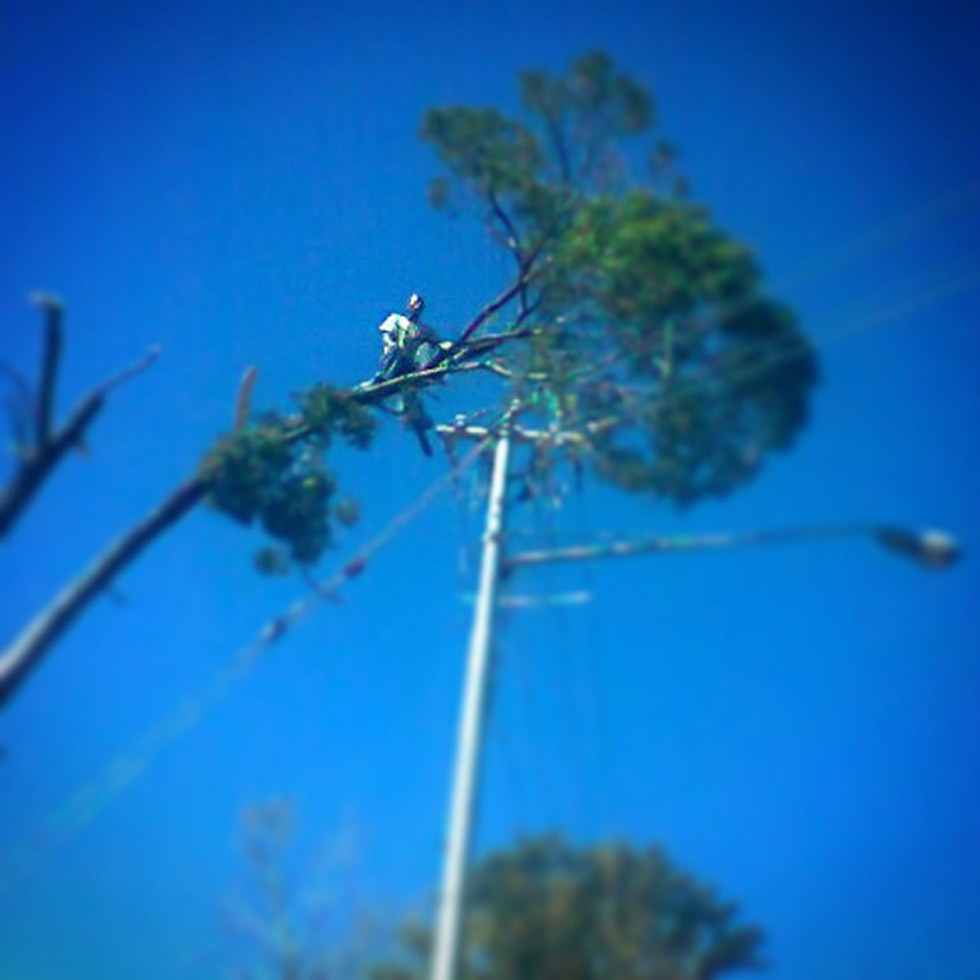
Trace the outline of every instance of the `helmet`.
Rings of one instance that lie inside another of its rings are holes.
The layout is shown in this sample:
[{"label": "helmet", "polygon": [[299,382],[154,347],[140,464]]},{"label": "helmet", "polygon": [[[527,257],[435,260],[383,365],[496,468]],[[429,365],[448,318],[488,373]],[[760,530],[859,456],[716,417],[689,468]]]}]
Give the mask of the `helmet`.
[{"label": "helmet", "polygon": [[418,294],[413,292],[409,298],[407,304],[408,312],[410,316],[418,316],[422,311],[424,309],[425,303],[424,299]]}]

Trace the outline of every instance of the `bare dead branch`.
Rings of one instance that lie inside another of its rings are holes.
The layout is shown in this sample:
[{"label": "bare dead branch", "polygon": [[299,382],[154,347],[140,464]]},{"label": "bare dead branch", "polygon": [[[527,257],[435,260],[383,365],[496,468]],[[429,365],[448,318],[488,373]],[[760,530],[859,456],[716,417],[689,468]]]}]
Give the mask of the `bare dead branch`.
[{"label": "bare dead branch", "polygon": [[24,509],[40,490],[51,473],[69,450],[82,445],[87,430],[102,408],[109,392],[153,363],[159,354],[159,348],[153,347],[146,355],[97,386],[77,404],[63,424],[52,431],[51,417],[58,363],[60,359],[62,308],[60,301],[43,294],[34,298],[34,302],[46,311],[46,336],[40,389],[35,410],[35,438],[33,446],[25,446],[18,465],[5,487],[0,490],[0,538],[8,533]]},{"label": "bare dead branch", "polygon": [[252,395],[258,374],[257,368],[253,366],[248,366],[245,371],[240,382],[236,399],[233,428],[236,432],[242,430],[247,423],[251,411]]},{"label": "bare dead branch", "polygon": [[29,623],[0,656],[0,706],[9,699],[32,670],[36,668],[49,648],[98,594],[108,588],[119,573],[139,556],[145,548],[185,515],[202,499],[208,488],[207,481],[195,477],[181,485],[156,509],[114,543],[74,580],[70,583]]},{"label": "bare dead branch", "polygon": [[[111,591],[114,579],[154,541],[196,506],[209,491],[209,482],[197,474],[173,491],[156,510],[125,533],[35,616],[0,656],[0,706],[11,697],[59,637],[100,594]],[[66,423],[49,438],[42,451],[35,451],[25,460],[9,486],[0,497],[0,535],[5,532],[67,450],[78,442],[102,407],[108,391],[150,365],[159,352],[154,348],[143,358],[94,389],[75,409]],[[351,397],[363,404],[375,404],[405,389],[425,387],[447,374],[479,369],[479,362],[464,360],[493,349],[509,340],[529,335],[529,330],[513,330],[481,338],[448,355],[447,360],[435,367],[350,391]],[[241,383],[236,414],[236,427],[243,421],[256,372],[248,371]],[[342,569],[346,578],[356,575],[364,565],[352,560]],[[307,428],[301,423],[287,436],[291,440],[304,438]],[[281,634],[287,624],[283,621],[269,638],[270,642]],[[520,408],[517,401],[503,417],[508,420]],[[476,327],[494,311],[488,306]],[[473,459],[482,451],[482,442],[473,451]],[[484,440],[493,432],[495,426],[484,430]],[[499,306],[507,302],[509,297],[498,298]],[[325,598],[323,587],[316,591]]]},{"label": "bare dead branch", "polygon": [[[39,665],[48,649],[98,595],[110,589],[115,578],[142,553],[144,549],[194,508],[208,492],[209,482],[196,475],[177,488],[160,506],[108,548],[27,625],[0,656],[0,707],[12,696],[34,668]],[[364,391],[351,393],[360,401],[369,404],[413,384],[424,383],[449,372],[475,369],[480,365],[473,364],[446,364],[411,375],[406,375]],[[104,385],[86,401],[88,414],[78,419],[73,428],[83,430],[97,411],[108,387],[131,375],[140,365],[135,365]],[[362,566],[353,560],[345,565],[342,574],[347,578],[355,576]],[[327,597],[333,588],[317,587],[319,597]],[[291,438],[302,438],[304,433],[301,427],[291,434]],[[517,408],[516,403],[503,417],[508,420]],[[495,431],[495,426],[483,430],[485,439]],[[270,640],[276,638],[285,627],[284,623]],[[72,437],[70,432],[63,440],[69,444]],[[501,334],[498,340],[510,339]],[[151,353],[144,363],[156,355]]]},{"label": "bare dead branch", "polygon": [[58,368],[60,364],[62,340],[63,304],[56,296],[37,292],[30,297],[32,303],[42,310],[45,315],[43,350],[35,422],[35,439],[36,449],[39,454],[43,452],[51,437],[51,423]]},{"label": "bare dead branch", "polygon": [[104,404],[104,396],[94,392],[78,404],[65,423],[47,442],[42,452],[32,450],[22,457],[19,465],[7,484],[0,493],[0,538],[8,533],[24,509],[39,491],[52,471],[70,449],[81,443],[84,434]]},{"label": "bare dead branch", "polygon": [[98,386],[95,391],[104,396],[116,387],[124,383],[153,364],[160,355],[161,349],[158,345],[153,345],[145,355],[121,370]]}]

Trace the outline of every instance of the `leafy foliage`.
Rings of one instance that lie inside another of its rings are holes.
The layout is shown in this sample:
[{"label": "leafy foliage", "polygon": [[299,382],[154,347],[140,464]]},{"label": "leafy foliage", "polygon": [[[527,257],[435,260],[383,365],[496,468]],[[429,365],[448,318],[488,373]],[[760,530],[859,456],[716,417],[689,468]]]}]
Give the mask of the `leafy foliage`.
[{"label": "leafy foliage", "polygon": [[334,431],[356,448],[365,449],[369,446],[375,430],[375,420],[347,391],[322,383],[306,391],[301,397],[301,411],[303,420],[311,435],[323,445],[328,445]]},{"label": "leafy foliage", "polygon": [[336,476],[325,465],[326,452],[335,434],[356,448],[368,448],[376,424],[372,416],[345,391],[320,383],[300,396],[300,416],[287,418],[271,412],[244,429],[221,438],[204,460],[200,472],[208,483],[212,505],[244,525],[258,521],[267,533],[287,546],[287,552],[267,547],[258,552],[255,562],[260,571],[273,574],[287,571],[290,560],[305,565],[315,561],[331,541],[333,517],[345,525],[351,522],[351,503],[345,500],[331,507],[336,488]]},{"label": "leafy foliage", "polygon": [[686,200],[687,184],[675,171],[676,150],[659,139],[645,158],[651,171],[645,184],[630,177],[640,159],[634,138],[655,128],[655,103],[637,82],[616,71],[609,57],[596,52],[575,60],[565,78],[534,70],[520,76],[524,118],[514,120],[493,109],[462,107],[434,109],[423,118],[422,135],[434,148],[447,173],[435,179],[429,197],[437,207],[476,211],[495,240],[515,257],[520,285],[516,321],[533,327],[531,343],[504,351],[495,364],[536,407],[547,425],[584,434],[596,473],[625,489],[649,492],[682,504],[726,493],[753,477],[767,451],[786,449],[807,419],[809,393],[817,378],[816,358],[790,309],[762,294],[762,277],[748,248],[712,225],[708,210]]},{"label": "leafy foliage", "polygon": [[[675,868],[659,849],[636,850],[619,844],[576,848],[559,836],[543,836],[523,841],[510,850],[492,853],[478,863],[472,873],[465,923],[465,948],[461,976],[466,980],[707,980],[736,971],[761,967],[762,930],[738,923],[738,905],[719,900],[712,889]],[[372,980],[416,980],[424,975],[431,940],[426,930],[416,923],[407,925],[402,958],[376,966]]]}]

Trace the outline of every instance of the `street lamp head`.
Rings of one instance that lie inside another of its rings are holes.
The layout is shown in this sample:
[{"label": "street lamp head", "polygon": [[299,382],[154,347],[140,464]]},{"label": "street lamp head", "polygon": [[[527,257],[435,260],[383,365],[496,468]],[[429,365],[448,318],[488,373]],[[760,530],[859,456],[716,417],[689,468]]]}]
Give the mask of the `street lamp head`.
[{"label": "street lamp head", "polygon": [[956,563],[963,554],[958,542],[950,535],[940,530],[913,531],[895,527],[882,526],[875,529],[875,535],[880,544],[892,551],[905,556],[929,568],[946,568]]}]

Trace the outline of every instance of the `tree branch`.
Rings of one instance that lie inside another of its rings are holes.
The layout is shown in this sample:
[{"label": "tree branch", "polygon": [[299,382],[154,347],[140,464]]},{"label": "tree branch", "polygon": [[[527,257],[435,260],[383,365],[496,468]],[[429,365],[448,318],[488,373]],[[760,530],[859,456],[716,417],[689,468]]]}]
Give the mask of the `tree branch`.
[{"label": "tree branch", "polygon": [[486,194],[493,213],[502,224],[508,237],[506,241],[507,246],[514,256],[520,272],[524,272],[524,265],[523,250],[519,235],[510,217],[503,208],[494,190],[489,189]]},{"label": "tree branch", "polygon": [[137,558],[147,546],[185,515],[202,499],[208,488],[207,482],[197,476],[181,485],[156,509],[113,544],[73,581],[66,586],[45,609],[38,614],[0,656],[0,706],[9,699],[32,670],[39,665],[45,653],[59,636],[81,613],[97,594],[108,587],[121,570]]},{"label": "tree branch", "polygon": [[[521,375],[517,372],[507,368],[495,361],[490,360],[480,361],[478,365],[481,369],[508,380],[513,380],[517,379],[524,380],[536,380],[534,374]],[[544,379],[542,375],[538,380]]]},{"label": "tree branch", "polygon": [[110,391],[153,363],[159,354],[159,349],[154,347],[143,357],[99,385],[79,402],[61,427],[51,432],[51,416],[57,370],[60,358],[62,307],[59,301],[45,295],[36,300],[47,311],[45,348],[39,394],[35,411],[35,443],[20,458],[18,466],[6,485],[0,492],[0,538],[8,533],[24,509],[41,489],[50,474],[70,449],[81,444],[88,428],[101,410]]},{"label": "tree branch", "polygon": [[154,344],[145,355],[124,368],[109,378],[96,388],[93,392],[104,397],[112,390],[138,374],[153,364],[160,354],[161,348]]},{"label": "tree branch", "polygon": [[487,319],[506,305],[525,289],[527,285],[543,271],[544,266],[533,267],[544,245],[543,240],[528,256],[525,260],[520,273],[514,283],[502,292],[492,301],[483,308],[464,329],[455,343],[459,345],[465,343],[474,332],[480,328]]},{"label": "tree branch", "polygon": [[244,372],[240,382],[236,398],[233,422],[233,431],[240,431],[246,426],[251,412],[252,395],[258,374],[257,368],[251,364]]},{"label": "tree branch", "polygon": [[90,395],[79,404],[62,428],[46,444],[42,453],[34,449],[21,460],[15,472],[0,494],[0,538],[8,533],[24,509],[41,488],[51,472],[71,447],[80,443],[85,432],[104,404],[104,396]]},{"label": "tree branch", "polygon": [[350,395],[353,400],[364,405],[371,405],[408,389],[425,387],[451,373],[476,369],[477,365],[454,364],[447,360],[432,367],[399,375],[390,379],[361,387],[351,389]]},{"label": "tree branch", "polygon": [[[102,591],[111,592],[114,579],[154,541],[194,508],[209,490],[209,482],[198,475],[178,486],[150,515],[131,528],[56,596],[21,632],[0,656],[0,707],[12,696],[54,642]],[[108,392],[149,365],[158,355],[158,348],[153,348],[146,356],[105,381],[84,400],[49,445],[47,452],[30,460],[20,473],[31,473],[31,466],[51,468],[69,446],[76,442],[99,410]],[[240,414],[248,412],[242,401],[248,400],[257,375],[256,369],[250,366],[242,379],[236,405],[236,425]],[[36,489],[44,473],[20,477],[23,484],[33,479]],[[4,517],[7,494],[0,504],[0,518]],[[30,494],[31,489],[16,489],[19,495]]]},{"label": "tree branch", "polygon": [[350,397],[360,404],[373,405],[405,390],[425,387],[450,374],[481,369],[484,365],[471,359],[487,353],[512,340],[526,338],[532,332],[528,329],[519,329],[485,336],[469,342],[457,341],[445,360],[432,367],[399,375],[391,379],[350,389]]},{"label": "tree branch", "polygon": [[[11,697],[57,639],[100,593],[110,588],[114,579],[154,541],[194,508],[206,495],[210,484],[203,477],[195,476],[178,487],[162,504],[106,550],[31,621],[0,656],[0,707]],[[22,477],[10,502],[8,493],[0,504],[0,518],[7,514],[7,526],[61,455],[76,442],[99,410],[109,389],[143,368],[157,356],[155,349],[143,359],[104,383],[81,404],[51,442],[46,453],[31,460],[22,470],[29,477]],[[413,385],[426,384],[446,374],[477,369],[481,365],[446,362],[433,368],[400,377],[350,394],[360,403],[372,404]],[[502,343],[526,331],[481,338],[480,346]],[[306,435],[305,425],[290,433],[290,439],[298,440]],[[254,376],[247,373],[242,384],[248,389],[254,382]],[[492,432],[492,428],[483,430],[485,438]]]},{"label": "tree branch", "polygon": [[[9,700],[53,644],[100,593],[110,589],[115,578],[153,542],[196,506],[208,492],[209,482],[201,476],[194,476],[171,493],[158,508],[129,530],[40,611],[0,656],[0,707]],[[67,422],[26,458],[0,498],[0,535],[5,533],[63,455],[80,440],[102,407],[109,391],[153,362],[159,352],[154,348],[144,358],[118,373],[90,393],[73,411]],[[516,329],[470,342],[457,341],[446,360],[434,367],[350,391],[351,397],[361,404],[373,405],[405,389],[426,386],[448,374],[479,369],[480,362],[465,360],[485,353],[510,340],[528,336],[531,331]],[[531,276],[525,273],[516,284],[483,310],[468,328],[470,334],[494,312],[509,301]],[[241,381],[236,409],[236,428],[242,423],[255,379],[255,370],[248,371]],[[53,391],[57,349],[55,342],[50,360],[54,366],[45,368],[48,384]],[[289,433],[290,441],[304,438],[309,429],[302,423]],[[485,439],[493,429],[483,429],[481,436]]]},{"label": "tree branch", "polygon": [[58,298],[48,294],[38,293],[31,296],[31,301],[45,313],[45,325],[42,362],[36,408],[35,429],[35,441],[37,454],[42,454],[49,441],[51,434],[51,422],[57,374],[61,356],[62,338],[63,305]]},{"label": "tree branch", "polygon": [[572,181],[572,168],[570,155],[560,121],[554,113],[544,113],[546,130],[552,143],[552,146],[559,164],[559,170],[561,182],[566,185],[570,185]]}]

